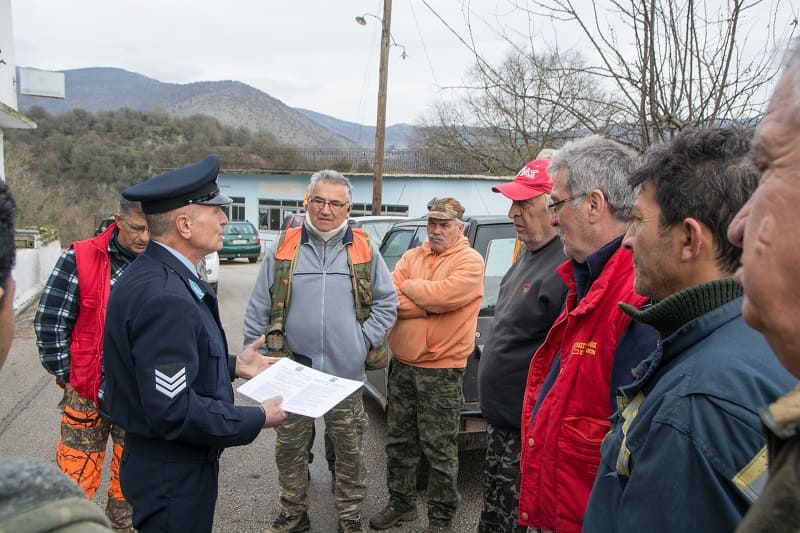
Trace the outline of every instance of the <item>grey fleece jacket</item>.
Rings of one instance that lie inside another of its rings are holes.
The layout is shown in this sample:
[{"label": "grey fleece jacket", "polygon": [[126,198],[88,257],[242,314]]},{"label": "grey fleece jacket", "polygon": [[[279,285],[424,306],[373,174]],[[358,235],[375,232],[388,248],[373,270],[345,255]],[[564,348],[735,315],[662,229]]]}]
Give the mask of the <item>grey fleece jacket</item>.
[{"label": "grey fleece jacket", "polygon": [[[299,254],[292,282],[290,300],[285,323],[286,345],[294,354],[307,357],[314,369],[348,379],[365,381],[364,363],[368,349],[367,338],[373,346],[381,345],[396,320],[398,301],[390,273],[376,246],[371,242],[372,264],[371,273],[373,304],[369,318],[361,326],[356,319],[352,282],[344,242],[352,242],[352,231],[349,226],[326,242],[303,227]],[[271,289],[274,279],[275,242],[267,250],[245,313],[243,332],[245,345],[255,341],[264,331],[269,322],[271,307]],[[265,344],[261,353],[267,353]]]}]

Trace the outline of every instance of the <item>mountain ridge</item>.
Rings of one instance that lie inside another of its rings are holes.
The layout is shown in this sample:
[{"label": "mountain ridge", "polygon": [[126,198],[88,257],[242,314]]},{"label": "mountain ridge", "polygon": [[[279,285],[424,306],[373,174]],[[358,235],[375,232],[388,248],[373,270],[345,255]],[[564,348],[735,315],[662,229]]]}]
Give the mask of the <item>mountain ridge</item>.
[{"label": "mountain ridge", "polygon": [[[203,81],[184,84],[165,82],[116,67],[89,67],[59,71],[65,74],[66,98],[58,100],[19,94],[19,108],[24,112],[37,105],[53,116],[75,109],[82,109],[94,113],[125,108],[141,111],[161,110],[171,115],[184,117],[196,114],[203,114],[218,119],[224,126],[243,127],[254,132],[263,131],[273,134],[280,142],[300,148],[350,149],[371,148],[374,144],[374,126],[363,126],[305,109],[295,109],[255,87],[233,80]],[[387,150],[390,146],[407,147],[409,136],[402,137],[401,132],[414,128],[409,125],[387,126]],[[357,131],[358,141],[342,133]]]}]

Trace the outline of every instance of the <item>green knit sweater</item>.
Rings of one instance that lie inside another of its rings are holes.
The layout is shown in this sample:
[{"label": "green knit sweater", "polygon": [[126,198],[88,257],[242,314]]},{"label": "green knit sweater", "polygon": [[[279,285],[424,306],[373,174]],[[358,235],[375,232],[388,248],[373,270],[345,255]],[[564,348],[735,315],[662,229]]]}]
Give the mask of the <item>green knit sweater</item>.
[{"label": "green knit sweater", "polygon": [[687,323],[743,295],[743,288],[734,279],[726,278],[705,283],[682,290],[641,309],[637,309],[622,302],[618,304],[621,310],[639,322],[649,325],[656,329],[663,340]]}]

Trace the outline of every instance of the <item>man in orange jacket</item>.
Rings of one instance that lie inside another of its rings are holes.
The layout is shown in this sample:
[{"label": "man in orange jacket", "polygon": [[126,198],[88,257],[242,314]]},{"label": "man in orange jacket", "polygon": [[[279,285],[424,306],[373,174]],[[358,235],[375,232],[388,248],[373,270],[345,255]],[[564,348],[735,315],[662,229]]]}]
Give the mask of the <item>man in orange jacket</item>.
[{"label": "man in orange jacket", "polygon": [[111,287],[136,256],[145,249],[149,240],[149,230],[139,203],[121,199],[119,212],[114,215],[115,222],[95,238],[74,242],[60,257],[42,293],[34,322],[41,363],[65,391],[59,406],[61,410],[61,435],[57,447],[57,463],[60,469],[82,487],[89,498],[93,497],[98,487],[109,433],[114,444],[106,514],[115,529],[132,531],[132,512],[122,493],[119,482],[119,466],[124,436],[122,429],[113,425],[97,409],[97,398],[102,372],[103,330],[106,306]]},{"label": "man in orange jacket", "polygon": [[463,206],[454,198],[435,198],[428,203],[428,241],[406,252],[397,264],[392,275],[399,299],[398,320],[389,336],[389,344],[393,352],[388,381],[387,440],[387,482],[390,498],[385,508],[369,521],[373,529],[385,529],[416,518],[416,474],[421,452],[431,465],[428,489],[428,505],[429,531],[448,531],[460,498],[457,490],[458,456],[457,438],[461,406],[463,402],[462,384],[468,357],[473,352],[478,313],[483,293],[483,258],[470,245],[463,233]]}]

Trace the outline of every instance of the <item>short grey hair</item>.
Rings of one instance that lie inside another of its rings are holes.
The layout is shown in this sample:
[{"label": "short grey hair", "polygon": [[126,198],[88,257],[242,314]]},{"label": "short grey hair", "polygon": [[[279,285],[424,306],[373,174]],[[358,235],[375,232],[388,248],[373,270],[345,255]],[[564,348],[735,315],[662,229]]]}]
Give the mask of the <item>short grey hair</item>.
[{"label": "short grey hair", "polygon": [[140,215],[144,216],[140,202],[128,200],[122,197],[119,203],[119,214],[124,217],[135,215]]},{"label": "short grey hair", "polygon": [[167,234],[176,219],[180,208],[169,211],[144,215],[149,229],[149,233],[151,237],[159,237]]},{"label": "short grey hair", "polygon": [[313,174],[310,179],[310,191],[314,190],[317,183],[323,181],[337,184],[345,186],[346,190],[346,194],[348,202],[352,202],[352,185],[349,179],[339,172],[328,169],[324,169]]},{"label": "short grey hair", "polygon": [[[615,217],[622,221],[628,221],[632,218],[631,209],[635,200],[637,191],[628,185],[628,177],[639,162],[639,155],[632,149],[610,139],[595,134],[569,142],[556,152],[548,169],[548,173],[552,176],[565,171],[565,184],[572,195],[590,192],[595,189],[601,190]],[[577,199],[572,203],[577,203]]]}]

